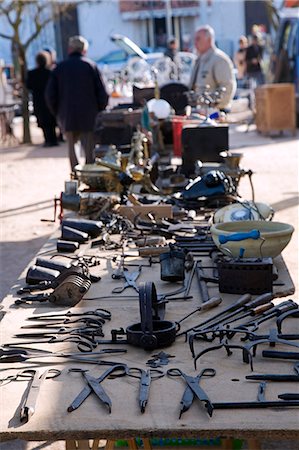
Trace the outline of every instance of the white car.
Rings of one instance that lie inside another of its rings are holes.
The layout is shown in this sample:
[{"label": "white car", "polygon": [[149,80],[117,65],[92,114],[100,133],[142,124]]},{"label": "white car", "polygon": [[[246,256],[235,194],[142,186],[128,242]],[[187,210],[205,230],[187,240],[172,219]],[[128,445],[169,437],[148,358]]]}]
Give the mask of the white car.
[{"label": "white car", "polygon": [[126,36],[118,34],[114,34],[110,38],[121,50],[111,52],[98,60],[97,63],[101,69],[106,79],[113,79],[118,72],[122,80],[132,82],[141,82],[148,83],[156,79],[159,85],[171,80],[177,80],[188,85],[192,68],[197,57],[192,53],[186,52],[178,52],[174,62],[170,58],[165,56],[162,52],[151,52],[147,53],[142,50],[139,46]]}]

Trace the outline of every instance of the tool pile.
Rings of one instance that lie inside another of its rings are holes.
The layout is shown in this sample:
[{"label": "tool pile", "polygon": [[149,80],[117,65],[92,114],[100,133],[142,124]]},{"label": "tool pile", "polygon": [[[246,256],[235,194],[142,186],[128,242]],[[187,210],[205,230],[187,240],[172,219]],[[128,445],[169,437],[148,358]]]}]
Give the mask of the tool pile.
[{"label": "tool pile", "polygon": [[[88,398],[93,392],[99,401],[99,411],[112,413],[112,401],[117,402],[110,385],[119,386],[125,397],[136,391],[139,412],[145,414],[148,408],[153,408],[164,390],[171,397],[175,377],[186,383],[179,404],[179,418],[190,418],[196,398],[210,418],[219,409],[280,408],[299,407],[298,393],[281,391],[276,399],[265,399],[265,381],[269,382],[269,392],[274,382],[297,382],[299,377],[298,362],[294,365],[295,375],[283,369],[276,373],[269,371],[265,358],[299,360],[299,352],[285,350],[291,347],[299,347],[299,334],[293,332],[299,317],[299,307],[294,298],[279,302],[278,297],[291,295],[285,279],[280,272],[280,253],[290,240],[294,228],[270,221],[272,210],[254,202],[243,201],[236,193],[241,173],[232,180],[229,175],[210,171],[196,178],[175,194],[166,195],[154,183],[151,177],[156,161],[146,158],[145,166],[137,154],[144,150],[144,137],[138,134],[127,165],[117,165],[102,158],[96,164],[110,169],[120,189],[112,200],[109,194],[98,209],[99,193],[81,190],[62,195],[63,207],[81,212],[92,211],[88,218],[62,218],[60,229],[51,248],[40,254],[29,268],[23,284],[18,287],[12,305],[24,319],[19,329],[5,330],[0,347],[1,388],[18,381],[29,381],[24,400],[18,410],[20,422],[28,422],[36,409],[38,393],[50,377],[53,390],[61,383],[66,393],[65,412],[74,413],[86,401],[85,408],[94,407]],[[257,400],[240,396],[240,390],[234,391],[226,370],[230,362],[241,378],[242,387],[258,380]],[[267,251],[272,227],[278,236],[274,254]],[[215,383],[222,383],[223,398],[215,396]],[[55,365],[63,362],[63,369],[49,368],[41,371],[42,365]],[[76,397],[67,391],[70,384],[79,388]],[[251,370],[257,365],[262,373],[248,374],[248,364]],[[150,400],[151,382],[155,380],[151,403]],[[34,368],[21,365],[33,362]],[[171,347],[171,355],[162,351]],[[148,355],[159,348],[159,354]],[[228,391],[230,401],[224,400]],[[132,191],[138,184],[139,192]],[[82,380],[85,386],[79,391]]]}]

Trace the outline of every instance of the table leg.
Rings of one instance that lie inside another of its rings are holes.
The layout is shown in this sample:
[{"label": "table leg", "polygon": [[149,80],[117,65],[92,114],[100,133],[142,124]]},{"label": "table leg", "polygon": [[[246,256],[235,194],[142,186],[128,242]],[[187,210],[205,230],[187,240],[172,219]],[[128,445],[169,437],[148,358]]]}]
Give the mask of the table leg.
[{"label": "table leg", "polygon": [[231,438],[221,438],[221,447],[219,447],[223,450],[232,450],[233,448],[233,439]]},{"label": "table leg", "polygon": [[261,450],[261,445],[259,440],[253,439],[249,439],[247,440],[248,450]]}]

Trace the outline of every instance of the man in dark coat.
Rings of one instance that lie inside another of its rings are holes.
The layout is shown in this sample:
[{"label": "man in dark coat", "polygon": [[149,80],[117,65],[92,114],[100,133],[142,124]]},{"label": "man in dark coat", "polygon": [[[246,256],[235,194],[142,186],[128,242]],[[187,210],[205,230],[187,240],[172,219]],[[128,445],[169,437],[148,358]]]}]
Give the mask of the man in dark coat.
[{"label": "man in dark coat", "polygon": [[262,69],[261,64],[263,53],[263,49],[261,45],[259,45],[259,39],[257,35],[253,35],[252,40],[252,44],[247,47],[245,61],[246,59],[247,74],[248,78],[255,80],[256,84],[260,85],[264,83],[264,77]]},{"label": "man in dark coat", "polygon": [[78,163],[77,156],[75,152],[75,143],[79,141],[84,149],[87,164],[94,162],[94,131],[95,119],[98,113],[106,108],[109,98],[107,93],[100,73],[95,63],[85,57],[88,46],[86,39],[81,36],[74,36],[69,39],[69,57],[58,65],[52,72],[46,91],[46,99],[48,106],[57,119],[59,125],[66,137],[68,144],[70,162],[72,171]]},{"label": "man in dark coat", "polygon": [[34,112],[37,119],[37,124],[43,131],[45,141],[44,146],[58,146],[55,128],[56,126],[56,122],[55,118],[48,108],[45,99],[45,92],[48,81],[52,71],[47,67],[49,61],[47,52],[39,52],[36,56],[36,62],[37,68],[28,72],[26,83],[27,88],[32,92],[32,96]]}]

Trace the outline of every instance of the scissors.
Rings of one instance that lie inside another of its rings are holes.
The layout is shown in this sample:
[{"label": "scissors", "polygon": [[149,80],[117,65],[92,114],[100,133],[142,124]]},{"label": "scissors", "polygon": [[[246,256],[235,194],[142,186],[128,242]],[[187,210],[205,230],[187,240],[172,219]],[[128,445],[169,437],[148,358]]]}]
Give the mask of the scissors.
[{"label": "scissors", "polygon": [[171,377],[182,377],[185,381],[187,385],[186,387],[180,403],[180,412],[179,419],[184,412],[188,411],[196,397],[202,402],[204,402],[205,406],[210,417],[212,416],[213,410],[214,408],[208,396],[205,392],[199,385],[201,378],[206,377],[215,377],[216,373],[215,369],[211,368],[206,368],[201,371],[197,376],[193,377],[188,375],[181,370],[177,368],[172,368],[167,371],[167,375]]},{"label": "scissors", "polygon": [[77,313],[70,311],[69,311],[65,313],[55,314],[46,315],[46,314],[42,315],[34,316],[27,318],[26,320],[34,321],[49,320],[55,320],[61,318],[79,317],[90,316],[94,316],[99,317],[105,320],[110,320],[111,318],[111,312],[105,309],[100,308],[96,308],[98,309],[88,311],[80,312],[82,313]]},{"label": "scissors", "polygon": [[67,409],[68,412],[71,412],[79,408],[80,406],[93,391],[102,403],[108,407],[109,414],[111,413],[112,403],[110,398],[105,391],[101,385],[102,381],[109,377],[112,373],[116,372],[115,376],[122,376],[126,375],[126,365],[120,364],[112,366],[108,369],[98,378],[92,377],[91,375],[87,374],[87,370],[79,368],[73,368],[69,369],[69,372],[81,372],[84,378],[88,385],[80,392]]},{"label": "scissors", "polygon": [[[90,352],[94,350],[97,346],[97,342],[94,337],[74,332],[69,335],[61,334],[52,332],[52,334],[48,333],[44,333],[28,334],[15,335],[15,337],[19,337],[23,339],[26,338],[26,339],[33,338],[29,343],[31,344],[42,343],[51,343],[72,342],[76,343],[79,351],[84,352]],[[15,342],[14,345],[24,345],[24,340],[19,342]],[[35,337],[38,339],[34,339]]]},{"label": "scissors", "polygon": [[123,286],[117,287],[112,290],[112,293],[121,293],[126,289],[130,287],[132,287],[136,292],[140,292],[135,282],[139,276],[141,271],[142,266],[139,266],[138,270],[134,272],[129,272],[128,269],[124,268],[123,275],[124,279],[125,277],[126,282]]},{"label": "scissors", "polygon": [[140,368],[131,367],[133,368],[127,368],[126,374],[132,377],[140,379],[139,392],[139,404],[141,413],[145,413],[145,409],[148,402],[150,388],[151,380],[155,380],[160,378],[164,376],[164,371],[157,369],[149,369],[145,370]]},{"label": "scissors", "polygon": [[17,377],[23,377],[28,375],[30,377],[30,381],[27,390],[26,395],[21,405],[20,414],[20,418],[21,422],[26,423],[31,418],[35,411],[35,407],[41,385],[45,379],[54,378],[60,375],[61,371],[57,369],[48,369],[41,373],[35,369],[27,369],[18,373]]}]

